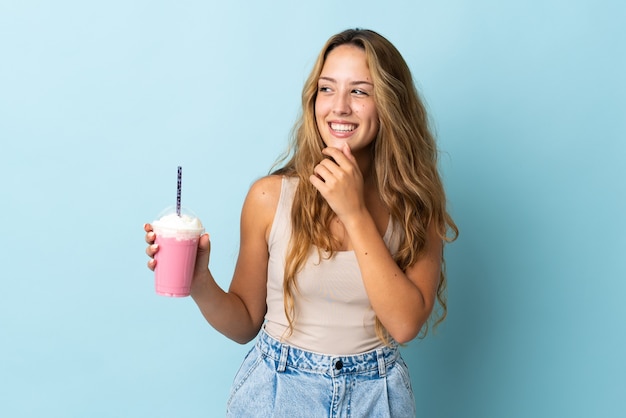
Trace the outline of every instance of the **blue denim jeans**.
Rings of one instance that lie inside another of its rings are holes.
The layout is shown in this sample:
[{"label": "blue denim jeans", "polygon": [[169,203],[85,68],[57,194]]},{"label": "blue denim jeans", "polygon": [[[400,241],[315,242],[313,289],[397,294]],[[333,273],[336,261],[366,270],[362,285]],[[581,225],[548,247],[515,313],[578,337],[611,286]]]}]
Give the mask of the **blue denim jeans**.
[{"label": "blue denim jeans", "polygon": [[293,417],[341,417],[410,418],[415,417],[415,404],[407,367],[396,347],[385,347],[361,354],[344,356],[328,356],[302,350],[282,343],[261,331],[255,344],[246,357],[234,380],[227,406],[227,417]]}]

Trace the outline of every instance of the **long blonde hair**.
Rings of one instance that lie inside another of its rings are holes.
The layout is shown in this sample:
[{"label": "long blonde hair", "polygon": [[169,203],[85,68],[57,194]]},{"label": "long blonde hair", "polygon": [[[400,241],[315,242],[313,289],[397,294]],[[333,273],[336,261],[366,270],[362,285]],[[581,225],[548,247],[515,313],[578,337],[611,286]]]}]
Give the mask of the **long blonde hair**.
[{"label": "long blonde hair", "polygon": [[[348,44],[357,46],[365,51],[368,67],[374,83],[374,98],[380,122],[380,128],[372,148],[373,173],[381,199],[389,211],[394,222],[402,227],[405,235],[394,259],[403,271],[417,262],[425,248],[427,229],[430,224],[434,224],[441,239],[449,242],[457,238],[458,230],[446,209],[446,199],[437,164],[438,153],[433,135],[430,130],[426,110],[419,97],[408,66],[397,49],[384,37],[370,30],[350,29],[331,37],[321,51],[303,88],[301,115],[293,129],[289,148],[276,165],[283,164],[275,173],[299,178],[291,213],[292,234],[286,260],[284,280],[284,309],[292,332],[295,319],[294,292],[298,291],[296,277],[313,246],[328,253],[331,258],[339,244],[329,231],[334,214],[325,200],[308,180],[316,165],[324,158],[322,150],[325,146],[318,130],[315,118],[315,101],[317,96],[318,80],[327,56],[337,46]],[[447,314],[445,263],[442,263],[441,275],[437,291],[438,308],[435,324],[441,322]],[[380,321],[376,318],[376,333],[383,342],[388,343],[390,338]],[[428,322],[420,333],[422,337],[427,334]]]}]

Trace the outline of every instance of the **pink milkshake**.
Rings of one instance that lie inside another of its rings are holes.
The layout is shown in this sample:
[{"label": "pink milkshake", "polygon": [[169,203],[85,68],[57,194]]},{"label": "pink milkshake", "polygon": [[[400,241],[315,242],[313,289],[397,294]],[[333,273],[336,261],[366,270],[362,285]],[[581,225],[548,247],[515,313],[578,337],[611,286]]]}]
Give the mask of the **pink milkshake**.
[{"label": "pink milkshake", "polygon": [[185,214],[179,216],[174,212],[161,217],[152,224],[156,236],[155,242],[160,247],[154,257],[156,261],[155,274],[155,288],[157,294],[172,297],[180,297],[189,296],[191,283],[193,275],[199,237],[205,231],[199,219],[193,215]]}]

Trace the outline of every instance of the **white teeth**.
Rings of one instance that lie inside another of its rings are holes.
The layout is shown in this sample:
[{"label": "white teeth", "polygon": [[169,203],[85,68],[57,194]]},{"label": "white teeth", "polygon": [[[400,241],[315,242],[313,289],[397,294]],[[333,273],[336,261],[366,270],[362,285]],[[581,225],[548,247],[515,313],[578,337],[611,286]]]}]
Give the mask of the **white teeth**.
[{"label": "white teeth", "polygon": [[356,125],[349,124],[345,124],[331,123],[330,126],[334,131],[343,132],[348,132],[353,131],[356,127]]}]

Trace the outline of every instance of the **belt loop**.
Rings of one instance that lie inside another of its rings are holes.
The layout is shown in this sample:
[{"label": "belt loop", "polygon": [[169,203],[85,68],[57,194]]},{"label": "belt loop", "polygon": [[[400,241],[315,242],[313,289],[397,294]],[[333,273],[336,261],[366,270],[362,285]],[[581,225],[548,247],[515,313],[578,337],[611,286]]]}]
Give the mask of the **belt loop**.
[{"label": "belt loop", "polygon": [[386,375],[386,367],[385,363],[384,352],[382,348],[380,348],[376,350],[376,351],[378,367],[379,377],[384,378]]},{"label": "belt loop", "polygon": [[289,347],[285,344],[281,344],[281,348],[279,362],[277,370],[279,372],[284,372],[286,368],[287,359],[288,355]]}]

